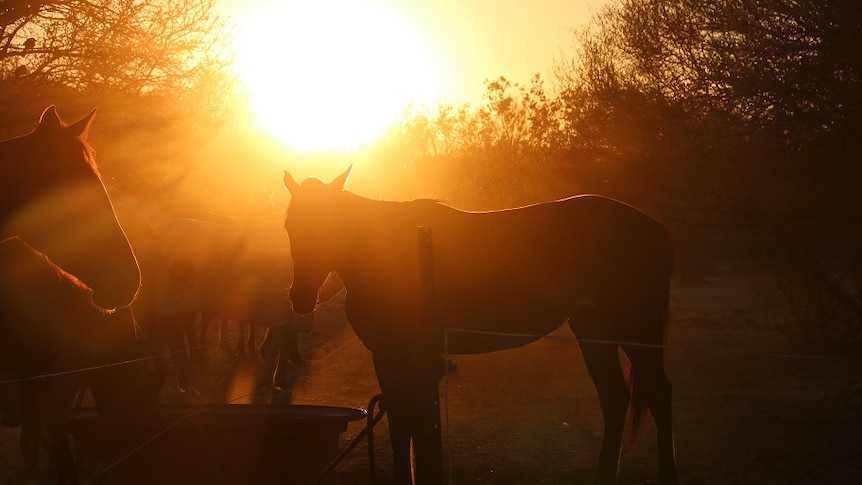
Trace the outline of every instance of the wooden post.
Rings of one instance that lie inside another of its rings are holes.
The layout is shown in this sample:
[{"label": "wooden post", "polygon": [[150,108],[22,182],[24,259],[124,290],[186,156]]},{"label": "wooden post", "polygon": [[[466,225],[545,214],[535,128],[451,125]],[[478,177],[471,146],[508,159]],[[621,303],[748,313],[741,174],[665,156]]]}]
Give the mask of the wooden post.
[{"label": "wooden post", "polygon": [[417,233],[419,257],[419,276],[423,299],[423,318],[427,321],[424,323],[431,323],[434,318],[434,286],[433,263],[432,236],[432,231],[431,227],[423,226],[417,227]]}]

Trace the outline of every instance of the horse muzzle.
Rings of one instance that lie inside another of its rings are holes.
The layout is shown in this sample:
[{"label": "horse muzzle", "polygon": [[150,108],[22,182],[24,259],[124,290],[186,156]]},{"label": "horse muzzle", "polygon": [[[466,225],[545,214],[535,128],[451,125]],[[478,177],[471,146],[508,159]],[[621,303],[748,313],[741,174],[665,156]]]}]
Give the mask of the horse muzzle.
[{"label": "horse muzzle", "polygon": [[304,289],[292,286],[289,292],[291,304],[294,312],[301,315],[311,313],[315,310],[317,301],[317,290],[312,290]]}]

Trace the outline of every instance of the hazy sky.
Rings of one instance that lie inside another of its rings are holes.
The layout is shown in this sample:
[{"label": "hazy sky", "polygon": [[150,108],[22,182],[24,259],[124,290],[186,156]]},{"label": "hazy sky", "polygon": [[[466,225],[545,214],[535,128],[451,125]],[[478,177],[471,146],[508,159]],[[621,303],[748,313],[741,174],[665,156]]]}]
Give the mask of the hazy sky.
[{"label": "hazy sky", "polygon": [[[514,82],[525,83],[537,72],[546,75],[550,72],[554,60],[571,54],[573,29],[582,26],[607,0],[331,0],[334,16],[343,4],[359,9],[369,6],[377,9],[397,11],[398,17],[433,49],[444,86],[442,90],[451,102],[474,100],[484,92],[484,80],[505,76]],[[220,11],[234,18],[240,28],[252,25],[246,19],[268,15],[297,0],[217,0]]]}]

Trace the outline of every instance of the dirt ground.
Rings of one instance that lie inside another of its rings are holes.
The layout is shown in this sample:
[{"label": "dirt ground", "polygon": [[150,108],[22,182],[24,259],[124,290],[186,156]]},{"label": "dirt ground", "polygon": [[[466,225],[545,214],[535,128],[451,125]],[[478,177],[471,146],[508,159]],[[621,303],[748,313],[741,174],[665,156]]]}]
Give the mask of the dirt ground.
[{"label": "dirt ground", "polygon": [[[760,278],[724,271],[697,285],[676,285],[673,290],[666,367],[674,388],[674,420],[679,477],[682,484],[862,484],[862,348],[851,345],[841,349],[799,345],[776,310],[778,304]],[[602,430],[597,398],[579,354],[577,343],[566,326],[548,337],[516,350],[473,356],[452,356],[458,371],[441,381],[442,414],[447,478],[453,484],[589,484],[596,463]],[[378,390],[369,355],[342,316],[343,299],[337,296],[317,312],[314,333],[303,335],[302,347],[312,362],[308,369],[293,368],[292,403],[365,408]],[[258,363],[239,363],[212,346],[208,366],[197,369],[194,381],[203,394],[197,400],[212,403],[225,399],[241,403],[262,399],[250,394]],[[648,430],[632,450],[622,453],[620,484],[655,484],[657,457],[652,430]],[[324,483],[331,484],[370,483],[371,468],[365,443],[361,443]],[[388,483],[392,473],[385,417],[375,430],[377,483]],[[4,430],[0,438],[0,469],[9,470],[5,483],[15,483],[15,431]],[[365,423],[357,420],[342,436],[342,448],[353,441]],[[163,397],[166,402],[187,400],[166,387]]]}]

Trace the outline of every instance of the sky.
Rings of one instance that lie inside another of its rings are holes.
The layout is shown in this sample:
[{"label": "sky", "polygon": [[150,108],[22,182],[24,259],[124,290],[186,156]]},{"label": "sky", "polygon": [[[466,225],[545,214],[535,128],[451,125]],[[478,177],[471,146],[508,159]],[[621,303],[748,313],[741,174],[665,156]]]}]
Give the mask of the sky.
[{"label": "sky", "polygon": [[[318,124],[329,123],[328,142],[337,144],[333,132],[353,132],[357,140],[371,136],[361,130],[372,132],[402,111],[408,100],[428,105],[478,103],[485,91],[485,81],[503,77],[525,86],[536,72],[549,78],[555,61],[573,56],[573,32],[584,25],[606,0],[217,0],[216,11],[230,18],[238,26],[237,47],[240,75],[248,81],[262,125],[283,133],[299,133]],[[305,133],[301,138],[313,148],[315,137]],[[288,124],[283,113],[293,113],[297,119]]]}]

